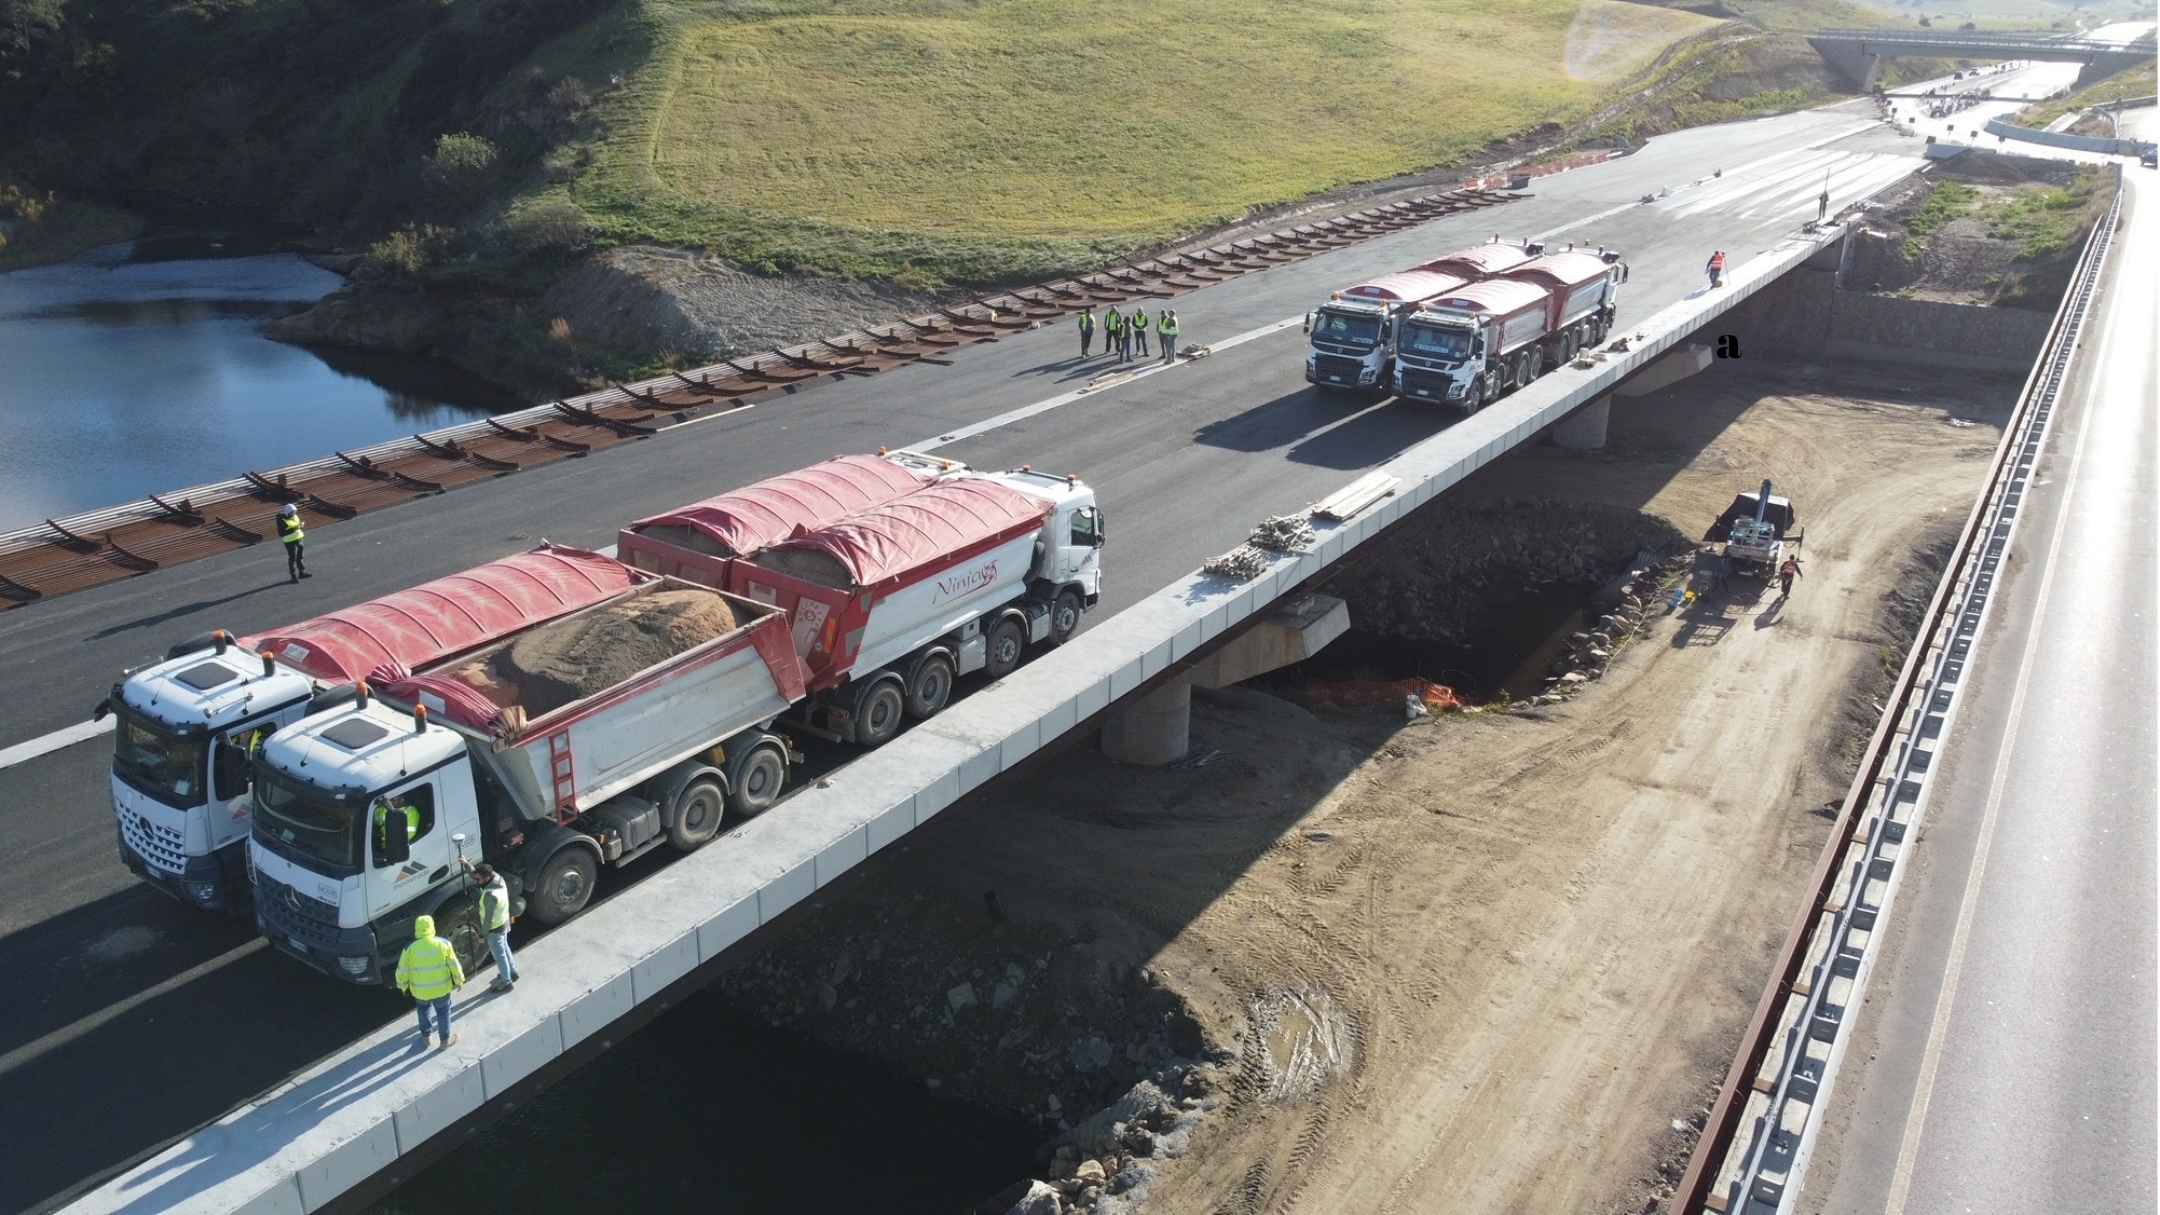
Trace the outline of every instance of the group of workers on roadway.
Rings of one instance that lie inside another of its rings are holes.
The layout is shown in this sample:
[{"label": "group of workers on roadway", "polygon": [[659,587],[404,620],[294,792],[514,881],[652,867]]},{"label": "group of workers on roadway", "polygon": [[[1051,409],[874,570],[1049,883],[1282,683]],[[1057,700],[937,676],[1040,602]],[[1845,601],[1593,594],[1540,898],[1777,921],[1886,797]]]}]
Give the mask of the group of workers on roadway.
[{"label": "group of workers on roadway", "polygon": [[[1106,309],[1101,321],[1104,337],[1104,355],[1115,355],[1119,362],[1130,362],[1135,352],[1144,357],[1148,355],[1148,332],[1152,326],[1158,334],[1162,363],[1175,361],[1180,324],[1175,310],[1164,308],[1152,322],[1145,307],[1135,307],[1122,315],[1113,304]],[[1081,358],[1089,358],[1098,320],[1090,304],[1078,314],[1077,321],[1081,343]]]}]

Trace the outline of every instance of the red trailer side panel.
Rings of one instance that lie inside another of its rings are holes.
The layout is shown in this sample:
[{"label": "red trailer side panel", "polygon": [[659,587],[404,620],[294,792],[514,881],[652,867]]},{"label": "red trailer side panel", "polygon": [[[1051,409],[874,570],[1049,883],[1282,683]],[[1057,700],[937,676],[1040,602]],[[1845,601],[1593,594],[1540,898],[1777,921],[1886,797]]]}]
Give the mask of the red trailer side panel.
[{"label": "red trailer side panel", "polygon": [[251,650],[269,650],[279,662],[317,679],[340,682],[358,680],[385,663],[415,670],[449,656],[484,645],[513,631],[604,600],[644,580],[646,576],[611,558],[586,550],[544,544],[539,548],[281,629],[240,639]]},{"label": "red trailer side panel", "polygon": [[624,531],[637,534],[659,525],[686,528],[710,541],[718,557],[747,555],[787,537],[800,528],[815,528],[910,493],[929,483],[929,477],[879,456],[858,455],[839,457],[630,524]]},{"label": "red trailer side panel", "polygon": [[1526,342],[1541,338],[1548,331],[1549,293],[1543,288],[1531,283],[1503,277],[1472,284],[1441,299],[1429,302],[1432,307],[1487,314],[1493,318],[1501,354],[1516,349]]},{"label": "red trailer side panel", "polygon": [[1597,255],[1576,251],[1548,254],[1526,262],[1505,272],[1503,277],[1534,284],[1549,291],[1550,311],[1548,329],[1557,329],[1568,322],[1578,310],[1573,306],[1581,293],[1598,291],[1600,282],[1612,274],[1613,268]]}]

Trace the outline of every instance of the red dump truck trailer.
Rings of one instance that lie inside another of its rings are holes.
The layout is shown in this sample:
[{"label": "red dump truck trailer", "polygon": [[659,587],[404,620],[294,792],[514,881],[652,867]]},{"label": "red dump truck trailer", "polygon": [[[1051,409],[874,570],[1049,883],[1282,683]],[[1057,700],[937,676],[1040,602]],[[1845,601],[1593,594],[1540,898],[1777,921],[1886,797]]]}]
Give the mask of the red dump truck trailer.
[{"label": "red dump truck trailer", "polygon": [[1501,395],[1534,380],[1547,369],[1572,360],[1580,350],[1604,340],[1616,314],[1617,288],[1628,273],[1616,252],[1565,251],[1538,256],[1429,302],[1402,320],[1403,334],[1394,388],[1410,398],[1450,402],[1471,413]]},{"label": "red dump truck trailer", "polygon": [[884,503],[817,526],[798,526],[790,535],[741,556],[717,559],[636,524],[618,537],[618,554],[635,567],[677,575],[781,608],[788,616],[809,694],[794,716],[796,724],[822,736],[875,746],[896,734],[907,717],[926,718],[945,707],[957,676],[980,670],[997,679],[1016,667],[1029,644],[1063,642],[1099,598],[1104,520],[1091,488],[1079,480],[1022,469],[995,474],[961,469]]}]

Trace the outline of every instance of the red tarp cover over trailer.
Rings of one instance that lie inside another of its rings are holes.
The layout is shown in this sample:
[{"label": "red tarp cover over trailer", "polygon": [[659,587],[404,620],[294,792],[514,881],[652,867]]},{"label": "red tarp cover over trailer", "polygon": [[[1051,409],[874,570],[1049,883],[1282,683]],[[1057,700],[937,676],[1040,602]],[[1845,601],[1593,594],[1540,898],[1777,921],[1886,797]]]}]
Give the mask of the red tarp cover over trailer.
[{"label": "red tarp cover over trailer", "polygon": [[1392,302],[1423,300],[1452,290],[1468,281],[1459,275],[1433,272],[1421,269],[1390,274],[1347,289],[1342,293],[1347,297]]},{"label": "red tarp cover over trailer", "polygon": [[316,679],[346,683],[363,677],[388,662],[412,670],[489,642],[518,629],[606,599],[647,577],[611,558],[587,550],[549,545],[284,628],[240,639],[250,651],[269,650],[281,663]]},{"label": "red tarp cover over trailer", "polygon": [[1460,250],[1424,264],[1421,269],[1458,275],[1470,281],[1477,281],[1508,270],[1529,260],[1529,256],[1520,246],[1495,242]]},{"label": "red tarp cover over trailer", "polygon": [[821,553],[844,570],[853,587],[864,588],[903,578],[913,570],[929,568],[977,546],[1038,527],[1050,510],[1050,503],[988,479],[962,478],[937,483],[909,495],[819,529],[802,531],[766,551],[776,567],[788,571],[790,553]]},{"label": "red tarp cover over trailer", "polygon": [[1432,303],[1437,306],[1469,311],[1482,311],[1507,317],[1528,307],[1543,306],[1548,292],[1530,283],[1502,278],[1475,283]]},{"label": "red tarp cover over trailer", "polygon": [[709,541],[712,547],[693,545],[715,556],[746,556],[792,535],[799,527],[813,529],[911,493],[929,483],[929,477],[880,456],[858,455],[839,457],[632,523],[627,530],[640,533],[656,527],[680,527]]},{"label": "red tarp cover over trailer", "polygon": [[1598,256],[1579,250],[1547,254],[1506,271],[1506,276],[1572,289],[1594,281],[1611,273],[1613,268]]}]

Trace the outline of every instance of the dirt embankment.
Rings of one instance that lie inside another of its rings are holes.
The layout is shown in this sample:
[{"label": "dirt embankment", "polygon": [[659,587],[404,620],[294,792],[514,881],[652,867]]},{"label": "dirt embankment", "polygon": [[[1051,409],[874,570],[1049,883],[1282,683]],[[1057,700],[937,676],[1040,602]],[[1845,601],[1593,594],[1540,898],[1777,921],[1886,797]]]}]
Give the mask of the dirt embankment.
[{"label": "dirt embankment", "polygon": [[1656,529],[1698,535],[1738,490],[1771,476],[1805,521],[1804,578],[1790,602],[1743,580],[1668,617],[1659,607],[1601,678],[1561,705],[1403,722],[1402,709],[1310,709],[1239,688],[1196,699],[1192,758],[1165,769],[1124,768],[1079,745],[990,790],[861,868],[816,912],[781,929],[752,971],[723,985],[751,1015],[895,1061],[949,1091],[1035,1121],[1048,1137],[1034,1211],[1622,1211],[1656,1209],[1753,1002],[1827,823],[1816,812],[1850,778],[1845,705],[1866,691],[1908,619],[1884,599],[1925,595],[1906,558],[1969,502],[1994,441],[1997,422],[2014,387],[1876,371],[1844,380],[1818,368],[1722,365],[1669,391],[1615,410],[1609,448],[1589,455],[1536,447],[1494,464],[1399,530],[1410,564],[1440,552],[1454,519],[1529,497],[1584,505],[1583,520],[1641,511]]},{"label": "dirt embankment", "polygon": [[[1935,172],[1904,185],[1865,216],[1855,235],[1854,259],[1845,279],[1846,287],[1939,302],[2052,312],[2068,283],[2084,236],[2105,201],[2077,189],[2078,167],[2057,161],[2011,156],[1969,156],[1938,166]],[[2056,248],[2048,237],[2057,228],[2066,238]]]}]

